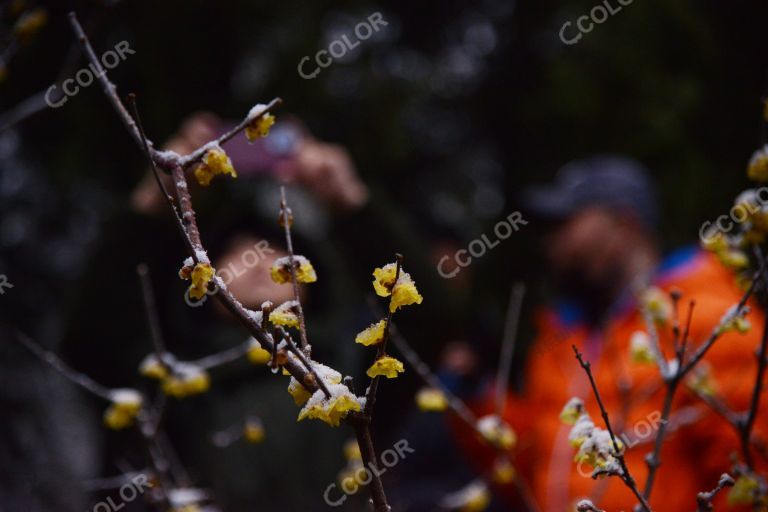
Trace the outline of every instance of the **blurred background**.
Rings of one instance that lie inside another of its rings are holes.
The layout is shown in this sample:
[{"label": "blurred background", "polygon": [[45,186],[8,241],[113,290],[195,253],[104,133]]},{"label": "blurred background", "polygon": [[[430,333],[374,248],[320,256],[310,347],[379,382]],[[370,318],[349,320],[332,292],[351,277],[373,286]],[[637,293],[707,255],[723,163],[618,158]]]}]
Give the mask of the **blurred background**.
[{"label": "blurred background", "polygon": [[[747,185],[744,166],[761,139],[761,99],[768,83],[765,30],[768,5],[758,0],[737,2],[679,0],[631,3],[570,46],[560,39],[561,27],[598,5],[590,0],[422,2],[234,1],[34,2],[0,2],[2,57],[0,92],[0,272],[12,285],[0,297],[0,510],[89,510],[104,496],[97,479],[143,468],[138,439],[122,432],[108,432],[100,426],[104,404],[81,392],[17,345],[13,333],[23,331],[105,386],[152,388],[135,374],[137,366],[151,349],[135,267],[142,261],[149,265],[166,343],[180,358],[195,359],[240,343],[248,336],[211,304],[191,309],[182,300],[187,285],[176,276],[185,253],[169,215],[138,208],[135,196],[147,172],[145,161],[95,82],[54,109],[41,104],[41,94],[87,65],[65,15],[75,8],[98,54],[126,40],[133,52],[108,73],[122,95],[135,92],[147,136],[159,145],[178,138],[191,114],[215,113],[214,131],[239,121],[255,103],[283,98],[277,117],[285,122],[289,162],[292,137],[328,143],[351,158],[353,179],[367,191],[351,204],[340,204],[319,185],[293,180],[287,191],[295,211],[296,251],[312,259],[320,279],[307,293],[305,311],[317,358],[362,381],[370,354],[351,341],[375,316],[366,304],[372,271],[401,253],[424,298],[423,307],[408,309],[397,319],[401,331],[428,362],[437,365],[445,346],[464,341],[476,348],[479,379],[495,366],[511,285],[519,279],[530,284],[525,309],[548,296],[536,244],[543,228],[531,221],[452,279],[441,278],[436,265],[519,209],[517,194],[527,186],[547,181],[568,160],[604,152],[626,153],[649,167],[658,186],[663,214],[659,233],[665,249],[696,242],[701,223],[727,211],[732,197]],[[293,421],[296,410],[284,390],[285,382],[239,361],[212,372],[212,393],[169,404],[166,428],[193,485],[210,490],[222,510],[326,510],[321,494],[345,465],[341,446],[351,431]],[[381,386],[375,441],[382,449],[405,437],[416,452],[385,476],[395,502],[419,511],[472,478],[471,466],[452,450],[436,419],[419,417],[408,399],[420,385],[413,374]],[[277,224],[279,165],[258,165],[242,143],[242,174],[235,182],[219,178],[207,189],[194,192],[204,240],[215,260],[264,239],[277,251],[284,247]],[[377,12],[387,24],[325,68],[317,68],[315,55]],[[263,421],[267,436],[262,444],[215,447],[209,437],[255,414]],[[45,8],[44,24],[30,34],[18,32],[19,18]],[[302,78],[297,67],[306,55],[306,71],[321,70],[313,79]],[[524,320],[520,343],[531,338],[531,326]],[[359,495],[344,504],[350,510],[362,509]],[[128,504],[128,510],[143,510],[141,501]]]}]

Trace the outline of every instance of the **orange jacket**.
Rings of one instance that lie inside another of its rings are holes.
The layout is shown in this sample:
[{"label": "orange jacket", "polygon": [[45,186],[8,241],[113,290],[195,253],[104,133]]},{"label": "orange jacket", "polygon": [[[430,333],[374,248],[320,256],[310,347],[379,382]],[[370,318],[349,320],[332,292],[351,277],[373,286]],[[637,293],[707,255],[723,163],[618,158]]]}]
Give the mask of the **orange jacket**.
[{"label": "orange jacket", "polygon": [[[648,472],[643,457],[652,450],[665,390],[656,366],[635,363],[629,360],[629,340],[634,331],[647,329],[635,305],[629,304],[611,317],[602,332],[590,332],[580,323],[552,310],[538,314],[539,334],[529,352],[523,396],[510,395],[504,417],[517,431],[519,438],[514,459],[517,470],[530,488],[541,510],[547,512],[573,511],[579,498],[591,498],[597,506],[610,512],[631,511],[635,500],[617,477],[594,480],[589,477],[590,467],[579,469],[573,461],[575,451],[566,440],[571,427],[560,422],[559,413],[571,396],[581,397],[596,426],[604,426],[586,375],[575,358],[571,345],[575,344],[591,363],[597,384],[615,430],[625,433],[628,446],[626,453],[627,464],[641,491]],[[696,509],[696,493],[714,488],[720,475],[731,470],[730,453],[740,453],[737,433],[724,419],[716,414],[685,386],[678,387],[671,415],[674,431],[667,434],[650,502],[655,511],[674,512]],[[711,255],[697,250],[682,251],[660,270],[655,285],[664,290],[676,288],[684,292],[679,308],[684,319],[689,299],[696,299],[690,338],[690,347],[703,342],[728,308],[737,303],[743,293],[735,284],[734,276]],[[756,373],[755,351],[759,346],[765,314],[751,302],[752,311],[748,316],[753,328],[745,335],[732,332],[723,335],[703,359],[709,363],[720,395],[733,410],[740,412],[748,408]],[[466,430],[460,437],[464,446],[482,469],[487,469],[492,457]],[[764,439],[768,428],[768,405],[763,398],[754,433]],[[673,358],[671,327],[661,328],[662,348],[669,359]],[[478,416],[494,412],[492,389],[475,409]],[[716,510],[724,505],[726,491],[715,500]],[[763,461],[756,449],[752,455],[759,465]]]}]

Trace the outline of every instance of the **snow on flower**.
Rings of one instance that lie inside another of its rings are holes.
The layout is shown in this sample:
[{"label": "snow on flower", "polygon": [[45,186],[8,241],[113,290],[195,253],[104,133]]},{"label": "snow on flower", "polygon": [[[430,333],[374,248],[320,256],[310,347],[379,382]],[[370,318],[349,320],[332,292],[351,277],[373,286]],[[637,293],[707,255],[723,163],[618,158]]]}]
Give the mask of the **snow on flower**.
[{"label": "snow on flower", "polygon": [[208,186],[214,176],[224,174],[229,175],[236,179],[237,174],[228,156],[220,146],[215,145],[206,151],[201,163],[197,167],[194,172],[194,176],[201,186]]},{"label": "snow on flower", "polygon": [[189,363],[179,363],[172,368],[173,373],[162,382],[162,388],[163,392],[170,396],[177,398],[182,398],[206,392],[210,386],[210,378],[207,372],[203,369]]},{"label": "snow on flower", "polygon": [[754,152],[748,164],[747,174],[750,179],[761,182],[768,182],[768,145],[766,145]]},{"label": "snow on flower", "polygon": [[[342,380],[342,375],[337,371],[332,368],[312,360],[310,363],[315,373],[327,386],[340,384]],[[293,397],[295,404],[299,406],[306,404],[312,394],[295,378],[291,377],[288,389],[289,394]]]},{"label": "snow on flower", "polygon": [[388,378],[396,378],[398,374],[404,372],[404,367],[402,362],[390,356],[385,355],[376,360],[366,373],[371,378],[378,376],[384,376]]},{"label": "snow on flower", "polygon": [[631,335],[630,342],[630,360],[637,363],[653,363],[655,360],[651,347],[650,337],[645,331],[636,331]]},{"label": "snow on flower", "polygon": [[383,341],[385,327],[386,325],[386,320],[381,320],[357,334],[355,342],[362,345],[367,346],[377,345]]},{"label": "snow on flower", "polygon": [[191,280],[192,282],[188,289],[189,297],[199,300],[203,298],[208,290],[208,286],[213,277],[215,272],[212,266],[208,263],[198,263],[191,268],[186,260],[183,267],[179,270],[179,277],[186,280]]},{"label": "snow on flower", "polygon": [[718,334],[734,331],[740,334],[745,334],[751,329],[751,323],[744,317],[748,311],[745,307],[743,310],[739,311],[737,305],[733,305],[728,309],[719,322],[717,329]]},{"label": "snow on flower", "polygon": [[481,480],[476,480],[454,493],[447,495],[440,503],[441,506],[450,510],[455,510],[463,512],[481,512],[487,509],[491,501],[491,493],[486,483]]},{"label": "snow on flower", "polygon": [[577,397],[572,397],[565,405],[561,411],[560,416],[561,422],[568,425],[574,425],[578,418],[584,414],[584,403],[582,399]]},{"label": "snow on flower", "polygon": [[164,363],[160,361],[155,353],[150,353],[142,360],[139,366],[139,373],[144,376],[152,379],[161,380],[169,376],[168,367],[176,362],[171,354],[163,354]]},{"label": "snow on flower", "polygon": [[517,444],[517,436],[513,429],[505,422],[495,414],[491,414],[482,417],[478,420],[477,425],[478,430],[486,441],[499,448],[505,450],[510,450]]},{"label": "snow on flower", "polygon": [[397,268],[396,263],[389,263],[380,268],[375,268],[373,272],[374,279],[373,286],[376,294],[382,297],[388,297],[391,293],[393,285],[394,287]]},{"label": "snow on flower", "polygon": [[249,344],[247,355],[248,360],[252,363],[258,365],[264,365],[268,363],[271,359],[272,355],[268,350],[264,349],[261,345],[255,338],[251,338]]},{"label": "snow on flower", "polygon": [[[299,283],[312,283],[317,281],[317,275],[311,263],[306,257],[299,255],[294,255],[293,261],[296,274],[296,278]],[[285,256],[275,260],[270,270],[271,278],[275,283],[282,284],[291,282],[290,257]]]},{"label": "snow on flower", "polygon": [[112,429],[117,430],[132,426],[143,404],[143,398],[140,392],[133,389],[124,388],[113,390],[110,394],[111,404],[104,414],[103,419],[106,426]]},{"label": "snow on flower", "polygon": [[259,117],[251,115],[256,107],[254,107],[248,117],[252,119],[246,127],[245,130],[245,134],[249,141],[252,142],[258,138],[266,137],[269,133],[270,128],[274,125],[276,119],[272,114],[268,113],[264,114]]},{"label": "snow on flower", "polygon": [[409,274],[401,272],[392,292],[392,297],[389,308],[391,312],[397,311],[400,307],[415,304],[421,304],[423,300]]},{"label": "snow on flower", "polygon": [[308,400],[299,414],[298,421],[306,419],[318,419],[334,427],[339,426],[342,419],[346,417],[349,412],[354,411],[361,412],[361,403],[357,396],[352,394],[346,386],[342,384],[332,384],[327,386],[332,396],[327,398],[322,390],[318,389]]},{"label": "snow on flower", "polygon": [[[608,473],[617,473],[621,471],[613,449],[613,442],[608,431],[595,426],[588,414],[584,413],[577,419],[568,435],[569,443],[577,450],[573,462],[590,465],[603,474]],[[623,450],[623,445],[618,438],[616,442],[619,450]]]},{"label": "snow on flower", "polygon": [[283,303],[272,311],[269,316],[269,321],[276,325],[282,325],[288,327],[299,327],[299,320],[297,313],[298,302],[295,300],[291,300]]},{"label": "snow on flower", "polygon": [[643,308],[645,308],[655,322],[659,324],[664,324],[671,317],[672,307],[667,294],[662,290],[656,287],[649,287],[641,293],[640,302]]}]

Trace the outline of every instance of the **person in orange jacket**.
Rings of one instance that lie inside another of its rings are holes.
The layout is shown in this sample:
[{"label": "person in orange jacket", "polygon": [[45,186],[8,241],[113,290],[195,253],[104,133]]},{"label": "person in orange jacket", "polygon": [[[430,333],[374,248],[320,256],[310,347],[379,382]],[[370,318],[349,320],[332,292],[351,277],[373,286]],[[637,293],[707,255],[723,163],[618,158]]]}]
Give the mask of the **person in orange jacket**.
[{"label": "person in orange jacket", "polygon": [[[612,424],[624,445],[627,465],[642,493],[649,473],[644,457],[652,451],[661,420],[665,388],[657,365],[644,358],[648,328],[640,311],[636,290],[653,290],[648,297],[668,318],[657,326],[665,359],[674,360],[671,290],[682,296],[676,307],[684,325],[689,301],[695,300],[688,344],[689,354],[705,341],[724,315],[744,294],[729,271],[711,254],[695,248],[681,250],[661,259],[654,233],[656,214],[653,188],[646,172],[639,164],[623,157],[607,155],[574,162],[559,171],[554,185],[529,191],[526,202],[530,213],[558,221],[545,244],[546,258],[566,300],[540,310],[535,317],[538,334],[529,350],[522,393],[510,394],[503,416],[519,436],[513,457],[519,480],[526,483],[540,510],[548,512],[574,511],[580,499],[588,499],[606,512],[631,511],[638,501],[618,477],[591,478],[593,466],[573,461],[576,451],[569,441],[570,426],[560,420],[561,409],[572,398],[582,399],[595,427],[605,428],[588,379],[571,347],[575,345],[589,362]],[[720,397],[734,412],[747,411],[755,384],[757,368],[755,353],[760,344],[765,318],[761,308],[751,300],[748,320],[753,328],[743,333],[732,331],[722,335],[676,392],[650,500],[653,511],[695,510],[697,493],[715,488],[722,473],[731,472],[735,456],[744,462],[736,429],[702,400],[698,394]],[[458,439],[481,470],[488,470],[495,457],[467,430]],[[750,449],[758,469],[764,467],[759,440],[767,435],[768,409],[762,399]],[[495,412],[493,388],[474,409],[479,416]],[[519,484],[499,487],[499,494],[514,494]],[[719,511],[727,498],[724,491],[713,502]]]}]

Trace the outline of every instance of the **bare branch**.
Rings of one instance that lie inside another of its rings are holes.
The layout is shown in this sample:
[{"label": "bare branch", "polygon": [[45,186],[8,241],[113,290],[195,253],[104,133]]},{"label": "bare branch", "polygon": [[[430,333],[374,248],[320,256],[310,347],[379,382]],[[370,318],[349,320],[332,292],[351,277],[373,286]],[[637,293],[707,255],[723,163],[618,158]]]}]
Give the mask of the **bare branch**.
[{"label": "bare branch", "polygon": [[508,306],[500,356],[499,361],[499,365],[496,377],[496,415],[501,418],[506,405],[507,389],[509,381],[520,316],[522,307],[522,303],[525,292],[525,286],[521,283],[516,283],[512,289]]}]

